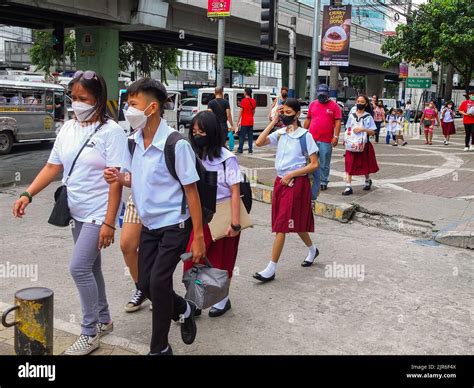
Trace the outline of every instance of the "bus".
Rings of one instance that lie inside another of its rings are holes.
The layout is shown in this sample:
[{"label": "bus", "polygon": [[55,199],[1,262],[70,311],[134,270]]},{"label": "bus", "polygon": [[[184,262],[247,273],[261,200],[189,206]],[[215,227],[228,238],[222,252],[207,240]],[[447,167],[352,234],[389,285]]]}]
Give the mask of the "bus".
[{"label": "bus", "polygon": [[67,112],[66,104],[67,104],[66,88],[60,85],[37,82],[8,80],[0,79],[0,155],[8,154],[15,143],[19,143],[36,141],[49,142],[55,139],[58,131],[63,123]]}]

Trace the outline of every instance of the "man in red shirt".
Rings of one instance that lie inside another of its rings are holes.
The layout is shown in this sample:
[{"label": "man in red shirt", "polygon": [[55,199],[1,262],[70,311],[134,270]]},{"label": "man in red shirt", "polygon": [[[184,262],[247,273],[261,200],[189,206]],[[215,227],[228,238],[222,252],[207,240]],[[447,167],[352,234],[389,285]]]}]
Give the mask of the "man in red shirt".
[{"label": "man in red shirt", "polygon": [[246,135],[248,138],[249,150],[249,154],[253,153],[253,133],[254,117],[256,106],[256,100],[252,98],[252,88],[244,88],[244,98],[241,100],[239,116],[237,121],[238,125],[239,145],[238,149],[238,153],[242,154],[245,139]]},{"label": "man in red shirt", "polygon": [[462,102],[459,108],[459,112],[463,115],[463,122],[465,129],[465,146],[464,151],[474,151],[474,89],[471,89],[468,93],[466,100]]},{"label": "man in red shirt", "polygon": [[320,84],[317,90],[317,100],[313,101],[309,106],[307,117],[304,123],[304,128],[308,129],[316,142],[319,149],[319,155],[320,169],[318,170],[320,175],[320,186],[321,190],[326,190],[329,182],[330,165],[333,147],[337,147],[341,126],[341,110],[338,104],[329,98],[329,87],[325,84]]}]

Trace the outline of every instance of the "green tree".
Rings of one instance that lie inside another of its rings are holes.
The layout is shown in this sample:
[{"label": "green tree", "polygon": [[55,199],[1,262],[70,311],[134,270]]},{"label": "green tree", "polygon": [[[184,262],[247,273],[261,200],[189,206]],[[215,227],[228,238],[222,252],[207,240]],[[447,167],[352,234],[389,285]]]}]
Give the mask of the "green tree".
[{"label": "green tree", "polygon": [[167,85],[167,76],[166,71],[168,71],[175,76],[179,75],[180,70],[177,63],[178,58],[180,54],[179,50],[175,48],[164,48],[153,45],[126,41],[121,41],[119,48],[119,67],[122,71],[126,71],[131,68],[136,68],[143,76],[150,76],[151,72],[155,70],[159,71],[161,75],[161,81]]},{"label": "green tree", "polygon": [[421,5],[413,13],[406,24],[400,24],[396,29],[396,35],[387,38],[382,47],[382,51],[390,56],[390,60],[386,62],[387,65],[398,64],[404,60],[418,67],[436,61],[450,64],[463,76],[464,84],[467,90],[474,68],[474,13],[474,7],[471,0],[432,0]]},{"label": "green tree", "polygon": [[246,76],[251,76],[255,74],[257,69],[256,68],[256,64],[254,60],[249,59],[245,59],[237,57],[224,57],[224,67],[229,68],[241,75]]},{"label": "green tree", "polygon": [[36,70],[40,70],[45,72],[47,76],[49,76],[51,67],[61,64],[68,59],[73,64],[75,61],[75,36],[73,30],[65,36],[64,48],[64,52],[62,55],[56,52],[53,48],[53,37],[51,32],[45,31],[33,31],[34,42],[30,50],[31,63],[36,67]]}]

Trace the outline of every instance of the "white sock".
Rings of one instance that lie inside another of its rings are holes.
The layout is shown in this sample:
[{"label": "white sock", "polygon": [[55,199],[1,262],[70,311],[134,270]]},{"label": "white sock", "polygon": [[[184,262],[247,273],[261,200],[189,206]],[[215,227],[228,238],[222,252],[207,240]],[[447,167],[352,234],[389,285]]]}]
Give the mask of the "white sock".
[{"label": "white sock", "polygon": [[272,261],[270,261],[267,266],[263,271],[259,272],[260,275],[266,278],[273,276],[275,274],[277,263],[275,263]]},{"label": "white sock", "polygon": [[309,249],[307,257],[306,257],[305,261],[313,263],[314,261],[317,248],[315,244],[313,244]]},{"label": "white sock", "polygon": [[184,317],[185,319],[189,317],[191,312],[191,308],[189,304],[190,303],[187,303],[187,307],[185,313],[184,312]]},{"label": "white sock", "polygon": [[224,298],[224,299],[217,303],[212,306],[218,309],[221,310],[223,310],[224,309],[229,298],[228,296]]}]

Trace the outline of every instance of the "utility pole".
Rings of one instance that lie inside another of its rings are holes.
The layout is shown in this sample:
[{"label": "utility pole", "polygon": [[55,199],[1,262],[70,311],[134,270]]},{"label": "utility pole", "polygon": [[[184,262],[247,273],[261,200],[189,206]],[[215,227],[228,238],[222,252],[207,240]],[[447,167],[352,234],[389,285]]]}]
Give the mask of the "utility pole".
[{"label": "utility pole", "polygon": [[[330,66],[330,83],[329,87],[330,91],[330,97],[334,98],[337,101],[339,71],[339,67],[337,66]],[[330,3],[331,6],[337,6],[342,5],[342,0],[331,0]]]},{"label": "utility pole", "polygon": [[[406,16],[407,14],[406,20],[407,24],[410,24],[411,22],[412,1],[413,0],[407,0],[407,4],[406,2],[407,7]],[[406,104],[406,89],[407,79],[405,78],[402,82],[401,86],[402,88],[401,99],[403,104]]]},{"label": "utility pole", "polygon": [[320,24],[320,0],[315,0],[314,6],[313,29],[312,46],[311,67],[310,90],[310,99],[311,101],[316,99],[316,94],[317,88],[319,81],[318,75],[319,65],[319,46],[320,38],[319,34]]},{"label": "utility pole", "polygon": [[224,67],[225,45],[225,18],[221,16],[218,20],[218,36],[217,59],[217,63],[216,86],[224,88]]},{"label": "utility pole", "polygon": [[289,89],[288,96],[294,98],[296,95],[295,88],[296,90],[296,17],[290,17],[289,44],[289,48],[290,52],[289,61]]}]

